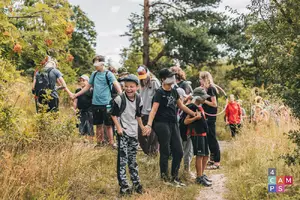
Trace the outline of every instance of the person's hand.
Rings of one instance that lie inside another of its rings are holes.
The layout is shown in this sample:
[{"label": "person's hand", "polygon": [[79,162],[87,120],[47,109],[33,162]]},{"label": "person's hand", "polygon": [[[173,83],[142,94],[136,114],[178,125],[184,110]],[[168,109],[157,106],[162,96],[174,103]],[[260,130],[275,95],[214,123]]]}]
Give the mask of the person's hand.
[{"label": "person's hand", "polygon": [[196,114],[195,119],[198,120],[202,118],[201,113],[198,111],[196,111]]},{"label": "person's hand", "polygon": [[77,98],[76,95],[77,94],[71,93],[70,94],[70,98],[73,100]]},{"label": "person's hand", "polygon": [[151,132],[152,128],[148,125],[146,125],[144,130],[143,133],[144,136],[149,136]]},{"label": "person's hand", "polygon": [[229,123],[230,122],[226,121],[226,125],[229,125]]},{"label": "person's hand", "polygon": [[141,127],[142,133],[143,134],[141,135],[146,136],[147,130],[145,126],[143,126]]},{"label": "person's hand", "polygon": [[119,128],[117,128],[117,133],[119,136],[123,136],[123,131],[121,127]]},{"label": "person's hand", "polygon": [[36,90],[32,89],[32,94],[35,95],[35,91]]}]

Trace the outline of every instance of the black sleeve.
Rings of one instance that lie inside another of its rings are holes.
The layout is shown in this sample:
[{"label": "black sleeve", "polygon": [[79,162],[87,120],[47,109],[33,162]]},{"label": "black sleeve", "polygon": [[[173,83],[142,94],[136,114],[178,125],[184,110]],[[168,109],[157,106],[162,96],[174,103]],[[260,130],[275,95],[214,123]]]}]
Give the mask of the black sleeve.
[{"label": "black sleeve", "polygon": [[153,102],[156,102],[161,103],[162,96],[161,91],[162,90],[158,89],[155,94],[153,98]]},{"label": "black sleeve", "polygon": [[180,96],[175,88],[173,88],[174,93],[173,91],[174,95],[174,97],[176,101],[180,98]]},{"label": "black sleeve", "polygon": [[111,113],[112,116],[120,116],[120,109],[117,103],[113,100],[113,103]]},{"label": "black sleeve", "polygon": [[142,114],[141,113],[143,106],[141,106],[137,108],[136,117],[141,117]]},{"label": "black sleeve", "polygon": [[216,89],[214,87],[210,87],[210,89],[209,87],[207,92],[209,96],[210,94],[211,97],[215,97],[217,92],[216,93]]}]

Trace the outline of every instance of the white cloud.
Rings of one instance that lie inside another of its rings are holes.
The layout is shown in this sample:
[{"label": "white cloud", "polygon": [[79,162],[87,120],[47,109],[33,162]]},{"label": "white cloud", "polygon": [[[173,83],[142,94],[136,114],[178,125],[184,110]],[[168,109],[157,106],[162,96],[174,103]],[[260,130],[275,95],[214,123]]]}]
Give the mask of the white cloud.
[{"label": "white cloud", "polygon": [[116,37],[116,36],[118,37],[123,34],[124,34],[125,31],[124,30],[116,29],[116,30],[104,32],[99,32],[97,33],[99,37]]},{"label": "white cloud", "polygon": [[111,12],[114,13],[118,13],[120,10],[120,6],[112,6],[111,8]]}]

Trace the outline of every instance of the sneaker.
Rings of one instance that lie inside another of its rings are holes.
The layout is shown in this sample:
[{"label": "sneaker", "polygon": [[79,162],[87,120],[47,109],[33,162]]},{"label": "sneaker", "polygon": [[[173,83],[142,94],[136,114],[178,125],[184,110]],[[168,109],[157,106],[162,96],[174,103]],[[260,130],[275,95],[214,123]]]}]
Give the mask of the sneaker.
[{"label": "sneaker", "polygon": [[141,184],[136,185],[134,187],[134,191],[139,194],[143,194],[144,192],[143,188]]},{"label": "sneaker", "polygon": [[207,181],[207,179],[206,181],[202,175],[201,177],[197,177],[196,179],[196,183],[202,185],[206,187],[208,187],[212,186],[212,183]]},{"label": "sneaker", "polygon": [[179,178],[175,178],[173,181],[174,184],[180,186],[180,187],[184,187],[187,185],[183,183]]},{"label": "sneaker", "polygon": [[121,188],[120,189],[120,194],[121,196],[130,195],[132,194],[132,191],[129,187],[129,186]]},{"label": "sneaker", "polygon": [[203,174],[203,177],[206,181],[211,182],[213,181],[206,176],[208,175]]}]

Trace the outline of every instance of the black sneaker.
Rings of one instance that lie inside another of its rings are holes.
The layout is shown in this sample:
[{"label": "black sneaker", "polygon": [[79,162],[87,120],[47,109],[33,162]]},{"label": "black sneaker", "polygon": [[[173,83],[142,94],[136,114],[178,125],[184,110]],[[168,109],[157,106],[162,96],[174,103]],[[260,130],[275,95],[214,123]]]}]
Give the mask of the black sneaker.
[{"label": "black sneaker", "polygon": [[212,183],[207,181],[207,179],[206,181],[202,175],[201,177],[197,177],[196,179],[196,183],[197,183],[206,187],[208,187],[212,186]]},{"label": "black sneaker", "polygon": [[132,191],[130,187],[129,186],[127,187],[120,188],[120,195],[122,196],[131,195],[132,193]]},{"label": "black sneaker", "polygon": [[139,194],[143,194],[144,192],[143,188],[141,184],[136,185],[134,187],[134,191]]},{"label": "black sneaker", "polygon": [[211,182],[213,181],[206,176],[208,175],[203,174],[203,177],[206,181]]}]

